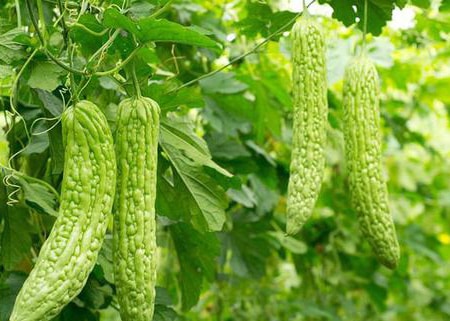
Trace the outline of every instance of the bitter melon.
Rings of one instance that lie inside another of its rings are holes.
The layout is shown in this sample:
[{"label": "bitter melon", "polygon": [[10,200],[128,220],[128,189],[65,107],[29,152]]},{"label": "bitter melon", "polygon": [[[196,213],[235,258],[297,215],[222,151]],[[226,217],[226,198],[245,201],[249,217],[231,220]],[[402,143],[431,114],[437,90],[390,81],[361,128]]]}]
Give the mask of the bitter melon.
[{"label": "bitter melon", "polygon": [[328,107],[327,102],[327,87],[325,57],[325,43],[322,29],[314,19],[305,11],[302,17],[297,20],[292,29],[293,102],[293,133],[289,183],[288,184],[287,211],[287,234],[296,234],[311,215],[320,192],[322,182],[325,163],[324,147],[326,138],[326,128]]},{"label": "bitter melon", "polygon": [[376,256],[381,263],[390,268],[396,267],[400,256],[400,251],[392,218],[389,210],[387,186],[382,174],[380,121],[379,108],[379,91],[378,76],[375,66],[368,58],[362,56],[353,60],[346,69],[344,77],[343,95],[344,127],[345,148],[351,200],[352,206],[357,213],[361,232],[369,242]]},{"label": "bitter melon", "polygon": [[116,144],[116,152],[118,167],[116,198],[114,208],[114,224],[113,233],[115,282],[122,321],[152,321],[154,308],[156,273],[156,231],[155,210],[157,167],[157,154],[159,130],[159,105],[148,97],[138,97],[123,100],[119,105],[117,121]]},{"label": "bitter melon", "polygon": [[113,140],[106,118],[95,104],[87,101],[82,101],[64,111],[62,119],[63,143],[65,147],[65,160],[59,214],[48,238],[43,245],[35,265],[20,291],[17,297],[10,321],[45,321],[53,319],[82,289],[86,282],[89,274],[94,266],[105,235],[114,200],[116,167]]}]

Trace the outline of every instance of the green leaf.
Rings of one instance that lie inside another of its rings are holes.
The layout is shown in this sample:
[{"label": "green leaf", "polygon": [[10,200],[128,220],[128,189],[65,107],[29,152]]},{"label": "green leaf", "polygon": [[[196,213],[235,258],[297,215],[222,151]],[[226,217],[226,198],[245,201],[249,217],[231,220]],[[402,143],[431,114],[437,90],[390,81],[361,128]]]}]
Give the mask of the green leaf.
[{"label": "green leaf", "polygon": [[267,25],[269,18],[273,13],[271,8],[267,3],[247,1],[246,6],[247,16],[235,25],[240,28],[241,33],[251,37],[253,37],[259,34],[263,36],[267,36]]},{"label": "green leaf", "polygon": [[173,22],[163,19],[146,18],[136,21],[134,21],[122,14],[116,9],[108,8],[104,14],[104,25],[108,27],[125,29],[133,34],[142,42],[170,42],[210,48],[218,48],[218,44],[209,38],[189,28]]},{"label": "green leaf", "polygon": [[257,205],[257,201],[255,196],[252,190],[247,187],[246,185],[242,185],[240,190],[234,189],[229,189],[227,192],[231,199],[239,203],[248,208],[252,208],[256,206]]},{"label": "green leaf", "polygon": [[[71,28],[69,34],[72,39],[80,46],[82,52],[87,56],[93,54],[97,50],[107,41],[108,37],[108,33],[102,36],[94,35],[88,32],[81,27],[76,25]],[[89,29],[95,32],[100,33],[106,28],[100,24],[97,20],[94,15],[88,14],[84,14],[78,19],[77,23],[84,26]]]},{"label": "green leaf", "polygon": [[178,316],[176,312],[171,308],[164,305],[158,304],[156,304],[153,319],[153,321],[174,321],[178,319]]},{"label": "green leaf", "polygon": [[[177,191],[167,179],[163,176],[158,176],[157,192],[156,203],[157,214],[168,218],[173,221],[184,221],[189,222],[191,219],[191,215],[188,207],[183,206],[181,207],[177,205],[179,203],[181,191]],[[158,161],[158,167],[161,161],[162,160]]]},{"label": "green leaf", "polygon": [[12,20],[8,19],[11,17],[0,17],[0,33],[4,33],[11,29],[13,29],[15,25]]},{"label": "green leaf", "polygon": [[[9,173],[6,169],[6,168],[2,166],[0,171],[0,177],[1,181],[0,186],[0,223],[2,219],[8,213],[11,207],[8,206],[8,196],[10,192],[5,184],[5,176]],[[1,229],[0,232],[1,234]]]},{"label": "green leaf", "polygon": [[185,123],[178,121],[168,119],[162,122],[160,137],[161,145],[164,151],[172,165],[174,170],[174,185],[179,193],[179,204],[183,204],[183,208],[187,211],[193,225],[198,229],[202,231],[217,231],[221,229],[225,219],[225,210],[228,204],[224,190],[204,171],[203,166],[207,166],[226,176],[231,177],[231,174],[212,161],[211,157],[207,148],[206,143],[189,130]]},{"label": "green leaf", "polygon": [[424,232],[422,227],[412,224],[407,227],[405,235],[404,243],[414,251],[418,256],[422,256],[438,264],[444,263],[440,254],[437,250],[438,242],[434,235],[428,235]]},{"label": "green leaf", "polygon": [[57,202],[56,195],[49,191],[47,187],[39,183],[28,183],[22,178],[20,178],[20,183],[22,186],[26,204],[30,207],[40,212],[53,216],[58,216],[58,212],[54,209],[57,208]]},{"label": "green leaf", "polygon": [[200,85],[205,92],[206,93],[211,93],[232,94],[241,92],[249,88],[246,84],[235,79],[235,74],[230,72],[226,73],[225,72],[221,72],[205,79],[199,81]]},{"label": "green leaf", "polygon": [[252,278],[260,278],[265,274],[266,268],[266,261],[269,257],[272,248],[272,244],[267,234],[265,234],[266,227],[267,222],[260,222],[246,221],[249,219],[244,216],[239,216],[234,219],[233,226],[233,230],[224,234],[223,239],[224,244],[231,250],[232,256],[230,262],[233,273],[237,274],[238,276]]},{"label": "green leaf", "polygon": [[103,243],[102,247],[99,253],[97,264],[102,268],[103,276],[109,283],[113,284],[114,282],[114,275],[113,254],[113,250],[112,239],[110,238],[106,238]]},{"label": "green leaf", "polygon": [[113,296],[113,290],[110,284],[101,284],[94,278],[89,278],[82,292],[77,297],[82,300],[87,306],[94,309],[98,309],[108,304],[111,300]]},{"label": "green leaf", "polygon": [[270,95],[270,93],[261,81],[245,74],[239,78],[251,87],[248,89],[253,93],[256,98],[254,103],[255,107],[253,112],[255,116],[255,119],[253,124],[256,135],[256,140],[259,144],[263,144],[267,131],[270,131],[274,136],[278,137],[280,133],[282,115],[280,113],[279,105],[274,105]]},{"label": "green leaf", "polygon": [[[360,22],[358,26],[362,31],[364,18],[364,6],[365,0],[324,0],[320,3],[329,3],[333,8],[333,17],[341,21],[347,26],[353,25],[356,21],[358,17]],[[368,8],[367,10],[370,17],[367,22],[367,31],[376,36],[380,34],[383,26],[385,26],[387,21],[391,19],[395,1],[391,0],[368,0]],[[354,6],[356,6],[356,11],[354,10]]]},{"label": "green leaf", "polygon": [[258,206],[257,211],[259,215],[272,211],[278,200],[279,196],[274,186],[269,185],[272,184],[277,184],[273,181],[273,173],[270,173],[271,169],[270,170],[267,166],[264,171],[264,177],[258,176],[253,174],[249,175],[249,180],[251,184],[252,190],[254,191],[257,201]]},{"label": "green leaf", "polygon": [[311,317],[314,319],[320,319],[330,321],[341,321],[343,320],[332,311],[329,311],[330,309],[317,304],[317,303],[306,300],[303,300],[298,302],[304,309],[303,308],[302,314],[305,316]]},{"label": "green leaf", "polygon": [[450,2],[448,1],[442,0],[439,8],[439,11],[444,12],[450,11]]},{"label": "green leaf", "polygon": [[36,89],[38,96],[42,103],[43,108],[48,111],[51,115],[55,117],[59,117],[62,114],[63,110],[63,102],[58,98],[48,91],[40,89]]},{"label": "green leaf", "polygon": [[[47,132],[49,143],[51,159],[51,163],[52,169],[51,173],[56,176],[61,174],[63,172],[64,162],[64,149],[62,139],[62,127],[60,121],[55,119],[56,120],[47,120],[47,126],[52,129]],[[62,114],[63,110],[63,102],[58,98],[49,92],[41,89],[35,89],[41,102],[42,107],[46,115],[46,117],[51,118],[58,117]]]},{"label": "green leaf", "polygon": [[308,249],[306,244],[305,243],[295,239],[294,237],[288,236],[283,232],[277,231],[269,232],[269,234],[277,240],[281,246],[293,253],[296,254],[304,254],[306,253]]},{"label": "green leaf", "polygon": [[325,0],[319,0],[320,3],[327,3],[333,7],[333,18],[335,18],[340,21],[344,23],[344,25],[349,26],[355,23],[356,15],[356,13],[352,6],[354,3],[354,1],[348,0],[341,1]]},{"label": "green leaf", "polygon": [[15,190],[6,187],[3,180],[7,172],[2,168],[0,175],[1,180],[0,183],[0,218],[3,218],[4,226],[0,234],[0,266],[2,266],[8,271],[13,270],[18,263],[28,254],[32,244],[31,235],[30,235],[34,230],[32,225],[31,225],[27,211],[18,206],[8,206],[9,195]]},{"label": "green leaf", "polygon": [[[250,37],[255,37],[259,34],[266,37],[279,30],[282,32],[287,31],[291,28],[294,22],[293,18],[298,14],[290,11],[279,11],[274,13],[271,7],[267,3],[247,1],[246,6],[247,16],[235,24],[236,26],[240,28],[240,33]],[[272,38],[273,40],[277,40],[277,36]],[[288,24],[289,20],[293,23]],[[280,28],[284,26],[284,30]]]},{"label": "green leaf", "polygon": [[251,112],[253,108],[252,104],[242,95],[238,94],[239,95],[221,95],[207,96],[205,97],[206,107],[203,112],[205,117],[208,121],[209,125],[216,131],[228,137],[235,137],[239,136],[239,133],[249,133],[251,130],[251,125],[249,120],[253,120],[254,116]]},{"label": "green leaf", "polygon": [[177,253],[180,268],[180,272],[178,276],[182,295],[182,304],[183,310],[187,310],[196,304],[199,298],[202,285],[203,279],[213,281],[215,276],[216,260],[221,251],[217,237],[212,233],[208,233],[202,234],[192,228],[188,224],[181,223],[170,226],[171,235],[174,242]]},{"label": "green leaf", "polygon": [[92,311],[83,307],[79,306],[73,302],[70,302],[62,311],[53,321],[65,321],[69,320],[86,321],[95,321],[98,319],[97,318]]},{"label": "green leaf", "polygon": [[168,289],[162,287],[156,286],[156,293],[155,304],[157,305],[161,305],[168,306],[173,304],[173,301],[168,290]]},{"label": "green leaf", "polygon": [[370,296],[372,300],[380,310],[384,310],[386,309],[387,289],[378,285],[378,284],[372,282],[366,285],[366,290]]},{"label": "green leaf", "polygon": [[168,146],[178,147],[182,153],[188,159],[197,165],[210,167],[226,177],[232,177],[233,175],[213,161],[207,145],[205,141],[194,133],[190,123],[178,118],[167,118],[162,121],[161,136],[161,143],[163,147]]},{"label": "green leaf", "polygon": [[45,152],[49,146],[49,137],[47,131],[47,127],[45,123],[41,121],[34,126],[32,134],[29,143],[23,151],[21,155],[26,155],[39,154]]},{"label": "green leaf", "polygon": [[31,235],[35,230],[29,218],[28,211],[15,205],[14,207],[9,207],[7,214],[4,214],[4,229],[1,236],[0,250],[1,248],[0,257],[0,265],[3,265],[6,270],[10,271],[15,269],[17,264],[25,258],[30,252],[32,241]]},{"label": "green leaf", "polygon": [[[430,7],[431,3],[431,1],[429,0],[411,0],[411,4],[412,4],[419,7],[424,8],[426,9]],[[442,2],[445,3],[445,1]]]},{"label": "green leaf", "polygon": [[13,84],[14,74],[14,70],[12,66],[4,65],[0,65],[0,96],[10,96],[12,84]]},{"label": "green leaf", "polygon": [[0,320],[9,320],[9,317],[12,311],[13,307],[16,297],[26,278],[26,275],[19,273],[11,273],[4,282],[0,282]]},{"label": "green leaf", "polygon": [[21,192],[24,203],[26,206],[43,214],[51,215],[55,217],[59,215],[57,211],[59,198],[54,189],[51,189],[49,184],[39,179],[28,176],[22,173],[14,172],[12,175],[11,180],[12,184],[17,185],[18,191]]},{"label": "green leaf", "polygon": [[52,91],[62,84],[62,81],[60,80],[61,76],[65,75],[67,73],[62,68],[55,64],[51,62],[39,62],[34,64],[32,68],[30,77],[28,81],[28,85],[32,88],[43,89],[43,90]]},{"label": "green leaf", "polygon": [[[426,95],[430,101],[434,101],[438,97],[446,104],[450,104],[450,95],[448,95],[448,92],[450,84],[450,76],[446,77],[439,77],[441,78],[434,77],[430,77],[427,79],[423,89],[426,93]],[[427,97],[423,97],[424,101]]]},{"label": "green leaf", "polygon": [[13,29],[0,35],[0,60],[9,65],[10,64],[25,57],[25,53],[22,49],[22,45],[15,41],[15,38],[19,36],[24,34],[23,30],[19,29]]},{"label": "green leaf", "polygon": [[225,159],[232,160],[238,158],[247,158],[251,157],[251,153],[247,150],[239,139],[232,137],[228,137],[222,134],[214,132],[205,139],[207,139],[209,148],[214,158]]},{"label": "green leaf", "polygon": [[128,10],[133,18],[142,18],[150,16],[155,7],[155,5],[147,2],[134,2],[136,3],[132,3],[131,7]]},{"label": "green leaf", "polygon": [[[278,31],[281,33],[290,30],[295,22],[294,18],[297,16],[297,13],[288,11],[278,11],[280,12],[275,12],[270,18],[268,25],[269,29],[268,27],[269,34],[272,34]],[[287,23],[291,21],[293,21],[289,24]],[[271,39],[276,39],[276,37],[275,37]],[[283,29],[281,28],[284,27]]]},{"label": "green leaf", "polygon": [[12,67],[13,66],[5,65],[0,65],[0,80],[2,80],[10,78],[14,75],[14,71]]},{"label": "green leaf", "polygon": [[156,101],[157,101],[162,111],[173,111],[179,108],[185,107],[190,108],[203,108],[205,104],[202,96],[199,87],[187,87],[177,91],[173,93],[167,94],[170,89],[166,88],[165,84],[156,84],[154,83],[147,87],[143,90],[143,94],[148,97],[152,97]]}]

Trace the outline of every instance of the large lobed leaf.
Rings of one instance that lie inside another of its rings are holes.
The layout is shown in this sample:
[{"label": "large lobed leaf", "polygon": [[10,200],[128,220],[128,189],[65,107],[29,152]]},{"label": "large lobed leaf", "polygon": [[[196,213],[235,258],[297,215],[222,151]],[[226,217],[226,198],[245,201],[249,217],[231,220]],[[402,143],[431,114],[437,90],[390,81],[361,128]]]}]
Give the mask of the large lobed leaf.
[{"label": "large lobed leaf", "polygon": [[[231,177],[232,175],[213,161],[207,147],[206,143],[192,132],[187,123],[174,119],[168,118],[162,122],[160,138],[161,146],[173,168],[174,175],[173,182],[176,193],[176,204],[169,204],[171,201],[167,199],[165,208],[172,208],[184,220],[190,221],[193,226],[200,231],[220,231],[225,221],[225,210],[228,204],[225,192],[221,186],[206,172],[205,167],[209,167],[224,176]],[[168,199],[171,187],[169,183],[160,180],[161,185],[160,188],[165,188],[164,197]]]},{"label": "large lobed leaf", "polygon": [[[367,31],[376,36],[380,34],[387,21],[391,20],[392,16],[392,12],[394,9],[395,5],[402,7],[405,5],[405,1],[401,0],[368,0],[368,5],[367,12],[368,10]],[[333,17],[341,21],[347,26],[349,26],[357,22],[357,17],[359,22],[358,27],[363,30],[364,12],[364,8],[365,0],[320,0],[319,3],[328,3],[333,9]]]},{"label": "large lobed leaf", "polygon": [[157,19],[149,17],[135,21],[120,13],[118,10],[110,8],[105,11],[104,16],[104,25],[108,27],[124,29],[133,34],[142,42],[171,42],[210,48],[218,48],[218,44],[216,42],[192,29],[164,19]]}]

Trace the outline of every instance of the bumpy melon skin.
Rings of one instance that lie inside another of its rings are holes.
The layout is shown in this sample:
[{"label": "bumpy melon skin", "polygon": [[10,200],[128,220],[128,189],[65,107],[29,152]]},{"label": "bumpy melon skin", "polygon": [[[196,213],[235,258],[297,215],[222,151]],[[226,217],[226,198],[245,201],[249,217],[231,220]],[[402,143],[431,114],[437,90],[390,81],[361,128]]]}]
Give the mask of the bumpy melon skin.
[{"label": "bumpy melon skin", "polygon": [[346,68],[344,79],[343,94],[344,126],[345,149],[352,206],[358,215],[359,225],[363,235],[367,239],[380,263],[392,269],[397,266],[400,256],[400,250],[392,217],[389,210],[387,186],[382,174],[382,161],[379,106],[379,81],[377,72],[373,63],[367,57],[357,57]]},{"label": "bumpy melon skin", "polygon": [[287,211],[287,234],[293,235],[299,231],[311,215],[318,197],[322,184],[325,162],[324,148],[326,140],[326,131],[328,107],[327,102],[327,86],[325,52],[326,48],[322,29],[314,19],[306,13],[303,17],[299,18],[292,28],[293,101],[293,133],[290,175],[288,186]]},{"label": "bumpy melon skin", "polygon": [[104,239],[113,204],[115,189],[116,167],[113,139],[106,118],[96,105],[87,101],[81,101],[74,107],[69,107],[62,115],[63,142],[65,147],[65,160],[59,214],[48,238],[44,243],[40,252],[35,266],[26,280],[17,297],[10,321],[45,321],[53,319],[83,288],[95,264]]},{"label": "bumpy melon skin", "polygon": [[122,321],[149,321],[153,320],[155,294],[156,272],[156,230],[155,211],[159,125],[159,107],[157,103],[149,98],[143,97],[125,99],[120,103],[118,113],[116,139],[116,151],[118,167],[116,198],[114,208],[114,226],[113,233],[115,282]]}]

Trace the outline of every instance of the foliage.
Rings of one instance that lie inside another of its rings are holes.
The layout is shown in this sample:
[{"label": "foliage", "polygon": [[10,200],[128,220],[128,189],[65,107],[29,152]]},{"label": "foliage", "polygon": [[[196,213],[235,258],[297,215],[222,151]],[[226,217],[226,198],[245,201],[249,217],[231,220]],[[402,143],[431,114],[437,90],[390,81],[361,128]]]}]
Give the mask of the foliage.
[{"label": "foliage", "polygon": [[[450,316],[450,236],[448,229],[450,202],[450,129],[448,125],[450,73],[449,19],[450,8],[446,1],[412,1],[369,0],[368,50],[380,73],[384,164],[390,196],[390,205],[396,225],[403,258],[394,272],[380,266],[359,233],[349,198],[342,131],[342,79],[345,66],[360,45],[361,32],[352,24],[363,17],[362,1],[326,1],[334,10],[332,18],[319,18],[327,34],[328,102],[329,108],[324,182],[314,213],[298,236],[285,237],[286,196],[292,138],[291,43],[288,33],[297,14],[285,6],[286,1],[160,0],[19,1],[7,0],[0,3],[0,105],[6,122],[0,144],[3,178],[10,173],[8,183],[0,186],[0,321],[7,320],[18,292],[52,226],[59,204],[58,198],[64,162],[59,117],[73,94],[96,103],[104,112],[114,132],[118,103],[133,92],[133,84],[127,68],[132,60],[143,95],[156,100],[161,108],[156,210],[158,217],[158,273],[155,320],[387,320],[447,320]],[[110,229],[95,268],[82,292],[56,320],[119,320],[112,273],[112,242]],[[395,5],[415,11],[415,28],[395,30],[385,26]],[[3,161],[13,155],[9,165]],[[34,15],[30,18],[27,3]]]}]

